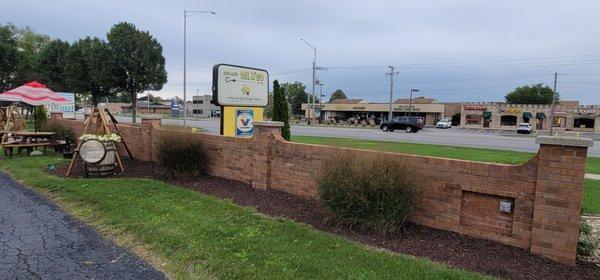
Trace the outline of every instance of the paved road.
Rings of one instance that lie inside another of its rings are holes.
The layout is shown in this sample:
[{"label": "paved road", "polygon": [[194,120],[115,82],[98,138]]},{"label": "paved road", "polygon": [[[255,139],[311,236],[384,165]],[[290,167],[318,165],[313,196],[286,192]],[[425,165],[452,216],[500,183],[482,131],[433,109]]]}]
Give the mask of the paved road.
[{"label": "paved road", "polygon": [[133,254],[100,237],[97,232],[61,211],[58,207],[34,192],[16,182],[4,173],[0,171],[0,279],[164,279],[163,274],[159,272]]},{"label": "paved road", "polygon": [[[510,150],[528,152],[537,152],[539,145],[536,144],[534,137],[523,135],[519,136],[513,135],[503,135],[497,134],[493,131],[487,131],[485,132],[455,128],[445,129],[426,128],[418,133],[406,133],[402,131],[388,132],[383,132],[378,129],[338,127],[292,125],[292,135],[299,135],[336,137],[405,142],[435,144],[459,146]],[[192,120],[188,119],[187,125],[191,126],[204,128],[208,133],[219,134],[219,121],[215,119],[206,119]],[[600,144],[593,147],[588,150],[588,156],[600,157]],[[163,119],[163,124],[170,125],[182,125],[182,120],[170,119]],[[123,122],[130,122],[132,118],[118,116],[117,119]]]}]

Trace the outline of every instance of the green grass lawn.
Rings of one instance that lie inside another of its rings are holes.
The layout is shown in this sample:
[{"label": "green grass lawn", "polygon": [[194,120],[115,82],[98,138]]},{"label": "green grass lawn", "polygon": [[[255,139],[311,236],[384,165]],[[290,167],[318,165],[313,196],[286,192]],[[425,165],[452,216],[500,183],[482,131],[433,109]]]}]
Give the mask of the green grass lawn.
[{"label": "green grass lawn", "polygon": [[594,180],[586,179],[584,187],[583,211],[583,213],[589,214],[593,214],[600,215],[600,180]]},{"label": "green grass lawn", "polygon": [[[532,157],[534,153],[521,152],[505,150],[463,147],[440,145],[398,142],[367,140],[346,138],[337,138],[310,136],[292,136],[292,141],[302,143],[327,145],[362,149],[422,155],[467,160],[487,162],[507,163],[514,164],[524,163]],[[600,158],[596,157],[591,157],[587,159],[586,173],[600,174]]]},{"label": "green grass lawn", "polygon": [[[171,277],[179,279],[211,279],[215,278],[238,279],[481,279],[483,275],[446,267],[431,261],[376,250],[334,235],[318,231],[306,225],[283,219],[268,218],[251,208],[237,206],[231,202],[219,199],[157,181],[146,179],[66,179],[48,175],[40,169],[52,163],[58,163],[63,160],[54,156],[34,157],[17,157],[0,160],[0,166],[22,182],[55,199],[63,208],[77,217],[93,225],[126,246],[131,247],[141,243],[164,265],[160,265]],[[129,242],[126,236],[134,239]]]}]

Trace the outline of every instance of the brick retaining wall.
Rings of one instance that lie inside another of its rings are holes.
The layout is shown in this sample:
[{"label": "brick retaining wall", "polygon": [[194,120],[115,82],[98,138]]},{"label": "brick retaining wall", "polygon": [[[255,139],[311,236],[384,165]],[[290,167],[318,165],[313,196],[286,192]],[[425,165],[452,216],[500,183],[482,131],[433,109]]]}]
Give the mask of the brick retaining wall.
[{"label": "brick retaining wall", "polygon": [[[378,153],[393,157],[401,157],[416,167],[419,173],[420,187],[416,200],[416,211],[409,219],[415,223],[476,237],[483,238],[522,248],[572,266],[575,262],[587,150],[592,140],[582,140],[541,137],[536,140],[541,144],[538,154],[524,164],[517,166],[392,153],[358,150],[346,148],[294,143],[286,141],[280,135],[280,123],[255,123],[255,137],[248,139],[193,133],[189,133],[185,136],[205,143],[210,160],[209,172],[213,175],[244,182],[261,189],[275,189],[309,198],[318,198],[316,179],[323,160],[333,154],[350,153],[363,154]],[[160,128],[160,119],[143,119],[141,125],[118,125],[136,160],[154,160],[155,143],[159,136],[170,132]],[[77,133],[81,133],[82,121],[68,120],[52,115],[60,122],[70,127]],[[499,211],[500,202],[510,202],[513,206],[509,214]]]}]

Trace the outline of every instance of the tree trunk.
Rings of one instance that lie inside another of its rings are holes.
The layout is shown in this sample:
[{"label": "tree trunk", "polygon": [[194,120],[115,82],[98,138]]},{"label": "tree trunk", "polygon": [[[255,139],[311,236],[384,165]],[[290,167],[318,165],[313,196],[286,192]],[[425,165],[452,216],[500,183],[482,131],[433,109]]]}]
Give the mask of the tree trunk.
[{"label": "tree trunk", "polygon": [[131,100],[132,108],[132,122],[135,123],[136,123],[136,114],[137,108],[136,110],[137,102],[137,94],[133,92],[131,93],[132,101]]}]

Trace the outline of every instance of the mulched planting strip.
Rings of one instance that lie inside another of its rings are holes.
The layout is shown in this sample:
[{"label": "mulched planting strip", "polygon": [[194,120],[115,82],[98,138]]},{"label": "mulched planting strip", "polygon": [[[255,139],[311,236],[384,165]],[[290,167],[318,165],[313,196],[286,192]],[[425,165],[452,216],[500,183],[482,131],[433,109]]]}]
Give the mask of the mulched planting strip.
[{"label": "mulched planting strip", "polygon": [[[404,232],[386,236],[358,229],[338,222],[326,211],[324,206],[319,200],[303,198],[276,190],[258,190],[245,183],[211,176],[192,178],[185,177],[171,178],[165,177],[159,165],[153,162],[130,161],[125,164],[125,173],[113,177],[146,178],[161,180],[171,184],[191,189],[215,197],[228,199],[241,206],[250,206],[267,215],[275,217],[281,217],[308,224],[319,230],[344,236],[356,241],[393,252],[428,258],[455,267],[479,272],[497,277],[511,279],[600,279],[600,265],[579,260],[575,267],[568,267],[539,256],[533,255],[522,249],[487,240],[473,238],[455,233],[413,224],[409,224]],[[72,177],[81,177],[85,174],[82,164],[75,164]],[[66,166],[58,166],[56,174],[66,174]]]}]

